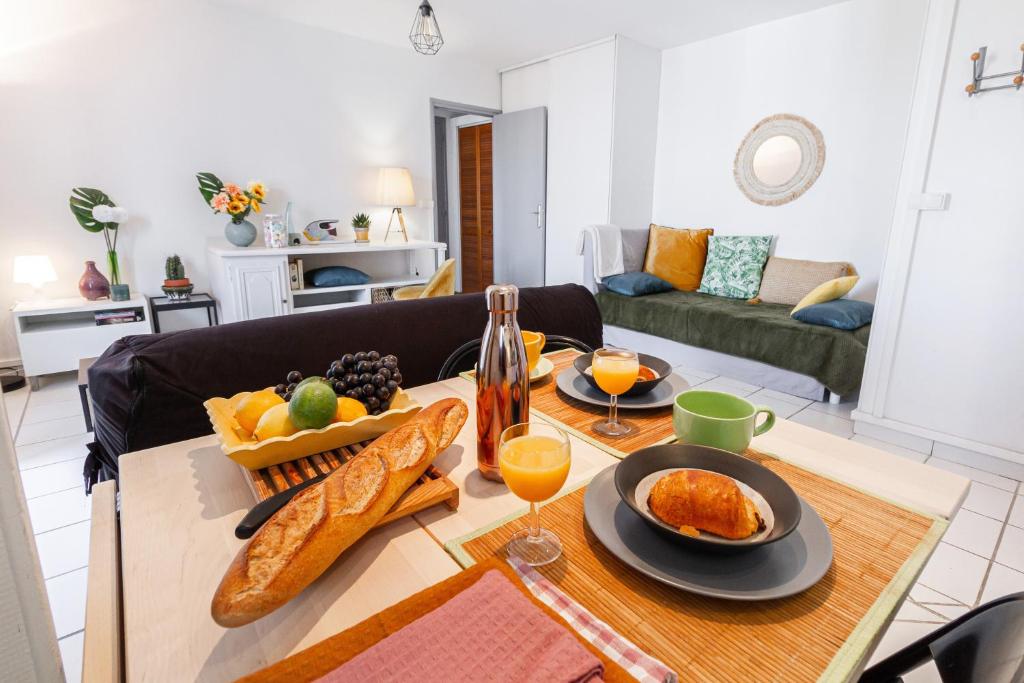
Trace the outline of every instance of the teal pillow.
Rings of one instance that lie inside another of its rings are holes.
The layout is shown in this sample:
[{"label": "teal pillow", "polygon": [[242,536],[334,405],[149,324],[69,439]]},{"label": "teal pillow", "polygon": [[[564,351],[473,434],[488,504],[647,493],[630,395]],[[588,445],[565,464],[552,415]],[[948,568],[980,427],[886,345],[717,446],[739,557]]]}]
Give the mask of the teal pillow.
[{"label": "teal pillow", "polygon": [[360,285],[366,284],[370,278],[366,273],[353,268],[342,266],[331,266],[314,269],[306,273],[304,278],[306,285],[315,288]]},{"label": "teal pillow", "polygon": [[767,260],[773,236],[720,236],[714,235],[709,238],[708,255],[698,292],[731,298],[748,299],[755,297],[759,290],[764,267]]},{"label": "teal pillow", "polygon": [[674,289],[672,284],[660,278],[645,272],[630,272],[603,278],[602,283],[608,290],[629,297],[641,296],[670,291]]},{"label": "teal pillow", "polygon": [[871,322],[873,315],[873,304],[861,301],[849,299],[838,299],[827,302],[808,306],[799,310],[792,314],[793,318],[806,323],[831,327],[843,330],[855,330]]}]

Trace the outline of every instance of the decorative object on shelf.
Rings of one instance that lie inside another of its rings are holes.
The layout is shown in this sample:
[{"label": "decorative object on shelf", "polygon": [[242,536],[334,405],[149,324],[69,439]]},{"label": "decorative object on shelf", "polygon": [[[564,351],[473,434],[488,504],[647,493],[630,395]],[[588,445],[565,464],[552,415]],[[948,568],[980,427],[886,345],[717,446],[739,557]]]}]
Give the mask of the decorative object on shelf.
[{"label": "decorative object on shelf", "polygon": [[215,213],[228,213],[232,220],[225,228],[225,236],[231,244],[241,247],[247,247],[255,241],[257,234],[255,226],[246,219],[250,212],[260,213],[266,194],[266,189],[263,184],[257,181],[250,181],[245,191],[235,183],[223,183],[215,174],[208,172],[201,172],[196,175],[199,185],[199,190],[206,202]]},{"label": "decorative object on shelf", "polygon": [[437,53],[444,43],[433,9],[428,0],[422,0],[417,10],[409,36],[411,43],[416,51],[425,55],[433,55]]},{"label": "decorative object on shelf", "polygon": [[[111,296],[111,284],[115,286],[119,301],[129,298],[128,286],[121,281],[119,262],[116,250],[119,224],[123,222],[127,214],[124,208],[116,206],[111,198],[99,189],[79,187],[73,189],[69,201],[70,209],[81,226],[89,232],[97,233],[102,232],[107,246],[107,256],[110,278],[107,282],[105,296]],[[91,262],[95,271],[95,262]],[[90,271],[87,266],[86,275]]]},{"label": "decorative object on shelf", "polygon": [[27,284],[32,286],[34,293],[34,299],[39,300],[43,299],[42,288],[44,284],[57,281],[56,273],[49,257],[45,255],[21,255],[14,258],[13,281],[17,284]]},{"label": "decorative object on shelf", "polygon": [[825,147],[822,133],[809,121],[794,114],[776,114],[759,121],[741,143],[734,160],[734,178],[741,191],[753,202],[766,206],[779,206],[797,199],[813,185],[822,171],[825,160]]},{"label": "decorative object on shelf", "polygon": [[[1019,91],[1024,83],[1024,54],[1022,56],[1021,66],[1018,70],[989,75],[984,75],[987,50],[987,46],[983,46],[969,57],[973,64],[973,81],[966,86],[965,90],[969,97],[984,92],[1013,88]],[[1010,82],[995,86],[982,87],[982,81],[1009,77],[1013,77]],[[1024,43],[1019,48],[1024,53]]]},{"label": "decorative object on shelf", "polygon": [[339,219],[318,219],[309,223],[304,229],[302,235],[308,242],[313,243],[327,242],[336,240],[337,234],[337,229],[336,224]]},{"label": "decorative object on shelf", "polygon": [[95,262],[90,260],[85,262],[85,270],[79,281],[78,288],[82,297],[90,301],[93,301],[105,298],[109,298],[111,293],[109,280],[96,268]]},{"label": "decorative object on shelf", "polygon": [[285,228],[287,233],[287,244],[290,246],[297,246],[301,244],[301,235],[293,231],[291,214],[292,210],[292,202],[288,202],[286,206],[284,217]]},{"label": "decorative object on shelf", "polygon": [[165,280],[161,288],[170,301],[187,301],[195,287],[185,275],[185,268],[178,255],[172,255],[167,258],[165,266]]},{"label": "decorative object on shelf", "polygon": [[286,222],[281,215],[275,214],[268,214],[263,218],[265,246],[273,248],[285,248],[288,244],[288,238]]},{"label": "decorative object on shelf", "polygon": [[357,213],[352,219],[351,225],[355,233],[355,241],[358,243],[369,243],[369,231],[371,224],[371,219],[366,213]]},{"label": "decorative object on shelf", "polygon": [[392,212],[389,218],[385,241],[387,240],[396,214],[399,220],[400,228],[406,242],[409,240],[402,210],[402,206],[414,206],[415,198],[411,174],[407,168],[399,167],[389,167],[379,169],[377,193],[378,205],[391,208]]}]

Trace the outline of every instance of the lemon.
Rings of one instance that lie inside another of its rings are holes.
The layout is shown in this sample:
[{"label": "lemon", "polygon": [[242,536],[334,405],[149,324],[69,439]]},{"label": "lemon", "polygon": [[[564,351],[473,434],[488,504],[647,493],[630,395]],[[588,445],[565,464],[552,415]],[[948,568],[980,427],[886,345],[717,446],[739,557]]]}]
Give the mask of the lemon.
[{"label": "lemon", "polygon": [[347,397],[339,397],[337,400],[337,410],[333,422],[350,422],[368,414],[366,407],[360,401]]},{"label": "lemon", "polygon": [[235,418],[241,427],[250,433],[254,432],[263,414],[273,406],[284,403],[284,400],[271,389],[266,389],[253,392],[239,402],[235,412]]},{"label": "lemon", "polygon": [[298,431],[289,416],[288,404],[282,401],[265,412],[259,420],[253,434],[255,440],[260,441],[279,436],[290,436]]}]

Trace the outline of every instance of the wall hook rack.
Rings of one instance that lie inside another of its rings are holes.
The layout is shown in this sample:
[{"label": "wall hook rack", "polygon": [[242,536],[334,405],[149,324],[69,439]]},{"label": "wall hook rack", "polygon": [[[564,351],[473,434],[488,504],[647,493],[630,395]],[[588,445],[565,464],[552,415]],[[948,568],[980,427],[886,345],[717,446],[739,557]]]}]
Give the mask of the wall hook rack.
[{"label": "wall hook rack", "polygon": [[[985,92],[1012,88],[1016,90],[1020,90],[1024,81],[1024,55],[1022,55],[1021,67],[1019,70],[989,75],[984,75],[987,47],[982,47],[969,57],[973,64],[973,81],[965,87],[966,93],[971,96]],[[982,82],[987,80],[1004,78],[1013,76],[1011,82],[994,86],[982,87]],[[1024,43],[1019,48],[1024,54]]]}]

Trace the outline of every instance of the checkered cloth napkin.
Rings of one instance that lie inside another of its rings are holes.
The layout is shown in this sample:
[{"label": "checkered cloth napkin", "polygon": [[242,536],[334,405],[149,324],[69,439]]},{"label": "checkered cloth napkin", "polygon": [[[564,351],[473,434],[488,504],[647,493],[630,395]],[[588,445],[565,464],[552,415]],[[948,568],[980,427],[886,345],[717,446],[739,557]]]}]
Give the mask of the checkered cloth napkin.
[{"label": "checkered cloth napkin", "polygon": [[678,683],[678,676],[663,663],[648,655],[570,598],[531,567],[518,558],[510,557],[507,561],[532,593],[542,602],[559,614],[578,633],[606,656],[621,666],[637,680],[647,683]]}]

